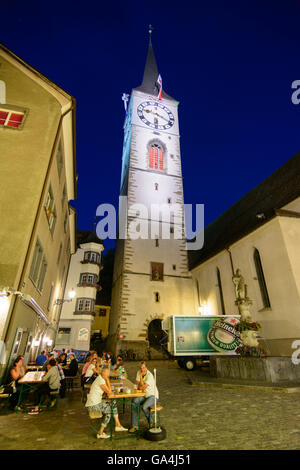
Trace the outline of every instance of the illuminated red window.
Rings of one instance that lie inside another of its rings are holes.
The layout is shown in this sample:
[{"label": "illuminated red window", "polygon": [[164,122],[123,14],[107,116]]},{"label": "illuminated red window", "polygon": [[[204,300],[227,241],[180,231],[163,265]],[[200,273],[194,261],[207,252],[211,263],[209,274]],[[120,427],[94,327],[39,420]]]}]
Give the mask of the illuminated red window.
[{"label": "illuminated red window", "polygon": [[159,170],[163,170],[163,152],[161,148],[158,144],[152,144],[150,148],[149,149],[149,168]]},{"label": "illuminated red window", "polygon": [[24,113],[13,111],[8,110],[4,109],[0,109],[0,126],[11,127],[17,128],[22,124],[24,117]]}]

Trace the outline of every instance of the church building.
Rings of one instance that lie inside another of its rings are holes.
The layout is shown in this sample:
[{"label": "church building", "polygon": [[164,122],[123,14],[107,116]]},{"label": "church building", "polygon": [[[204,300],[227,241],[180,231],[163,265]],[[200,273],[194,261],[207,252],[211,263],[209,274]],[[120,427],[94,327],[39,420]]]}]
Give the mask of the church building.
[{"label": "church building", "polygon": [[300,260],[299,256],[300,236],[300,154],[298,153],[237,202],[213,222],[204,229],[204,246],[202,250],[189,252],[189,264],[196,288],[199,311],[204,314],[238,314],[238,309],[235,303],[235,291],[232,279],[233,274],[239,268],[248,288],[248,296],[253,301],[250,309],[253,320],[261,324],[259,343],[272,356],[291,356],[295,350],[294,342],[300,338]]},{"label": "church building", "polygon": [[[126,228],[130,229],[131,224],[147,226],[147,237],[135,239],[129,237],[117,239],[114,272],[108,348],[113,350],[130,349],[139,353],[144,353],[155,334],[161,330],[161,321],[171,315],[186,315],[193,314],[195,310],[193,281],[188,269],[183,210],[184,199],[181,166],[180,139],[178,113],[178,102],[164,91],[159,85],[160,76],[150,37],[148,51],[142,84],[132,90],[124,126],[124,138],[120,195],[127,197]],[[153,204],[168,206],[176,205],[174,212],[169,215],[163,211],[156,213],[150,209]],[[139,207],[139,211],[132,210],[133,205]]]}]

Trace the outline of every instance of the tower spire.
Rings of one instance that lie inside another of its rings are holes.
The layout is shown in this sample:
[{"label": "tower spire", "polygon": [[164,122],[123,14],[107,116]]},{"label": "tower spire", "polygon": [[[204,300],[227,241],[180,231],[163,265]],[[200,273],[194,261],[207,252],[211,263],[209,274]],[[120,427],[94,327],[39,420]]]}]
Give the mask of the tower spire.
[{"label": "tower spire", "polygon": [[150,23],[149,28],[149,39],[151,43],[151,36],[153,31],[153,27]]},{"label": "tower spire", "polygon": [[[153,27],[150,23],[149,28],[149,40],[147,56],[144,71],[143,79],[142,84],[138,87],[136,89],[151,95],[157,96],[159,89],[157,83],[157,81],[159,74],[157,63],[152,44],[152,37]],[[162,97],[164,98],[174,100],[166,94],[164,90],[162,92]]]}]

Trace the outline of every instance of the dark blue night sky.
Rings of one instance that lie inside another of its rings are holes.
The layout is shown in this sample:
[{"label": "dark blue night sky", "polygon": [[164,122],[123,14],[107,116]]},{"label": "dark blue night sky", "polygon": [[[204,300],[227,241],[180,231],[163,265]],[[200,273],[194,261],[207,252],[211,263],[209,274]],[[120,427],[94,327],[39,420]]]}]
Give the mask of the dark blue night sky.
[{"label": "dark blue night sky", "polygon": [[78,2],[66,0],[46,2],[42,1],[2,0],[0,9],[1,21],[1,42],[26,61],[74,96],[77,101],[77,142],[78,198],[73,204],[78,212],[78,229],[92,229],[96,207],[103,202],[117,203],[120,183],[122,140],[124,110],[120,95],[141,84],[148,43],[148,23],[154,26],[153,45],[166,92],[180,101],[179,110],[185,203],[205,203],[205,224],[209,223],[256,185],[300,150],[299,134],[300,126],[300,107],[291,103],[291,83],[300,77],[300,1],[216,1],[210,2],[192,1],[178,2],[174,1],[148,2],[140,0]]}]

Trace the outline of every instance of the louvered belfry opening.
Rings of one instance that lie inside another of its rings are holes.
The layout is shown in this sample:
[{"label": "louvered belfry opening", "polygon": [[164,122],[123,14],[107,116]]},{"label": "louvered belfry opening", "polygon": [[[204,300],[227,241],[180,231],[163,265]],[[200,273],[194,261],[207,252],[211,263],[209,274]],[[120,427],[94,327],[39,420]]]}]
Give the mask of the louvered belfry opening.
[{"label": "louvered belfry opening", "polygon": [[152,144],[149,148],[149,168],[152,169],[158,170],[162,170],[164,169],[163,164],[163,151],[161,147],[157,144]]}]

